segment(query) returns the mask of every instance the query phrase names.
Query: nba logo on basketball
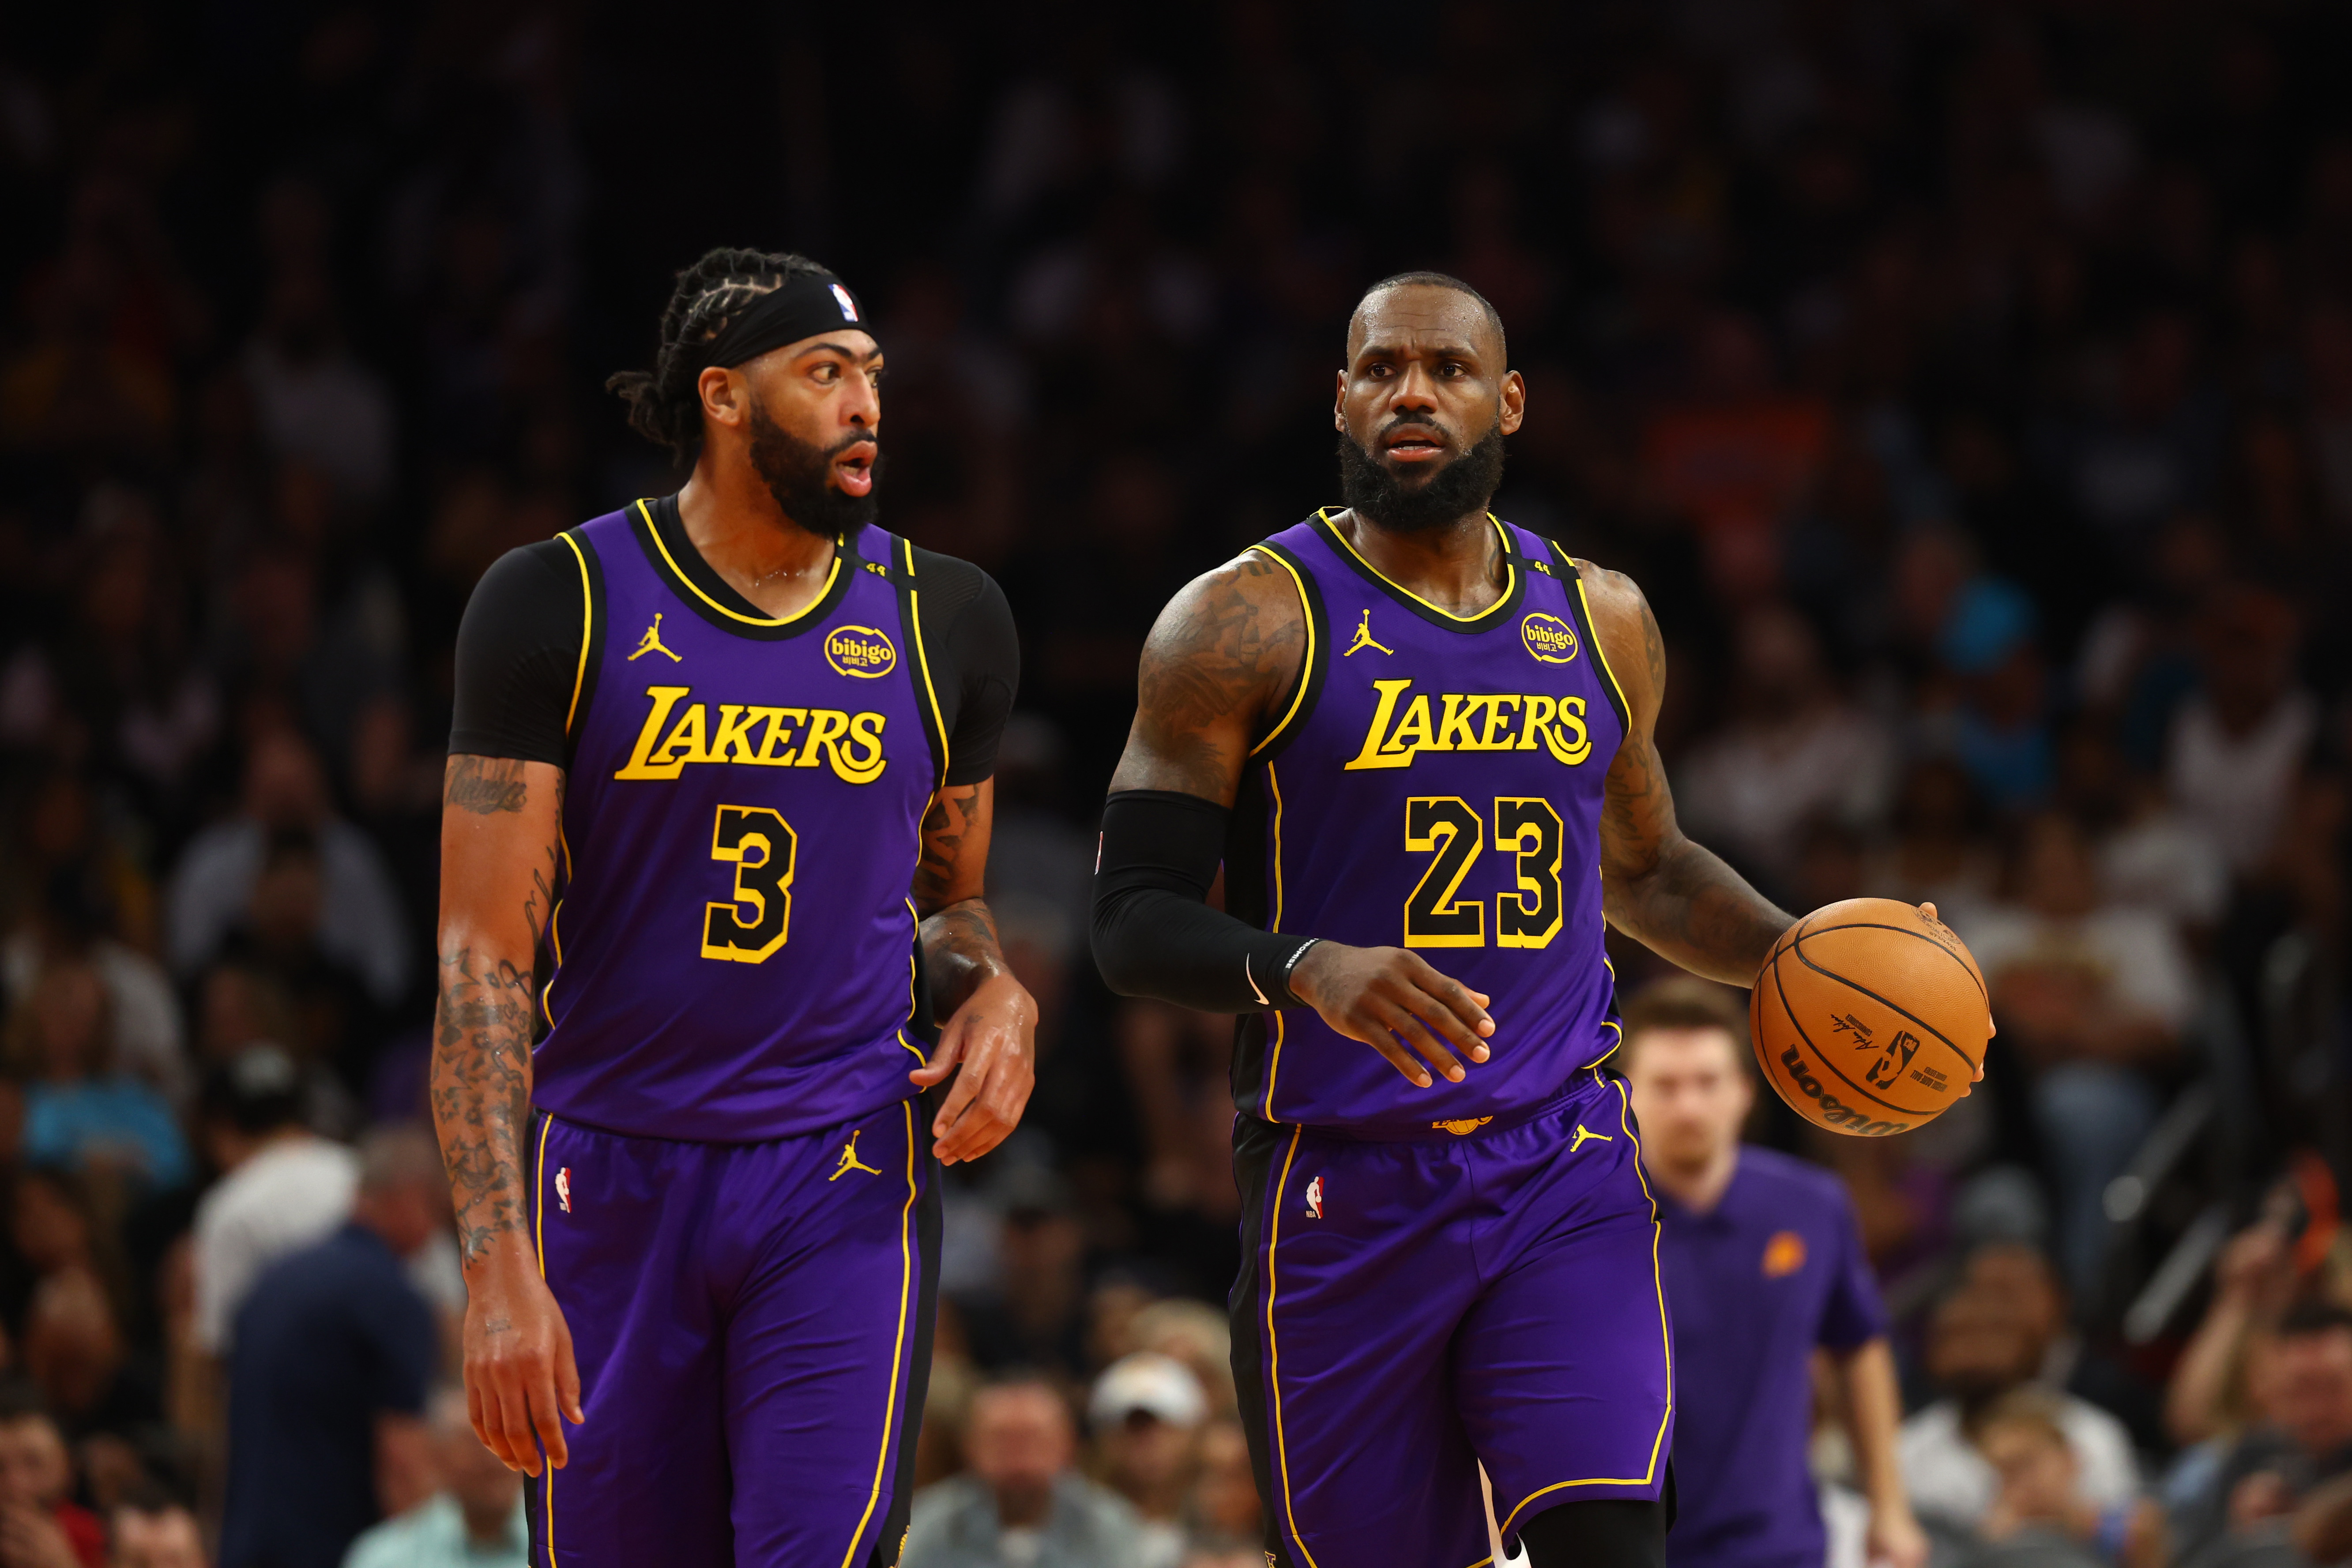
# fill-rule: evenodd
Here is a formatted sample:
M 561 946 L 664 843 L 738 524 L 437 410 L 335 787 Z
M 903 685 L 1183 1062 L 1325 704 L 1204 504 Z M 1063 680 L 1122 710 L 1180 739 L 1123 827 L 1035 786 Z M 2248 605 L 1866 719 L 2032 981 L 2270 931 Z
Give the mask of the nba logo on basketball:
M 565 1213 L 571 1212 L 571 1205 L 569 1195 L 569 1167 L 562 1167 L 559 1171 L 555 1184 L 561 1210 Z
M 1323 1217 L 1323 1179 L 1318 1175 L 1311 1181 L 1307 1190 L 1306 1200 L 1310 1217 L 1319 1219 Z

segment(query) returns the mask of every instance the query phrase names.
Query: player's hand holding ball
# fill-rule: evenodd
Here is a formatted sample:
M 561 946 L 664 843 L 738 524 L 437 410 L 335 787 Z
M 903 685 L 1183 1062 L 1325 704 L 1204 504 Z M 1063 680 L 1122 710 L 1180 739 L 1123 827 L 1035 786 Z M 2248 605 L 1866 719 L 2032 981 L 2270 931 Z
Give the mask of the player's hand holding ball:
M 1828 905 L 1808 915 L 1781 936 L 1759 973 L 1751 995 L 1751 1037 L 1762 1074 L 1790 1106 L 1816 1125 L 1853 1136 L 1885 1136 L 1920 1127 L 1965 1097 L 1982 1076 L 1986 1047 L 1994 1031 L 1982 973 L 1960 939 L 1937 917 L 1933 904 L 1915 906 L 1884 899 L 1853 899 Z

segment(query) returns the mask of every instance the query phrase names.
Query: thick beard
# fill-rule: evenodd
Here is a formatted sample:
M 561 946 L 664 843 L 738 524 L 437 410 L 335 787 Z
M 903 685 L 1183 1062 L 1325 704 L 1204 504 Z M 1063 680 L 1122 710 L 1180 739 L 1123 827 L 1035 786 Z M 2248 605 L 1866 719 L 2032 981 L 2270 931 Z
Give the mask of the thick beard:
M 793 437 L 767 416 L 756 401 L 750 409 L 751 455 L 753 466 L 784 515 L 805 531 L 825 538 L 840 537 L 874 522 L 877 519 L 881 466 L 878 442 L 872 469 L 875 484 L 866 496 L 851 497 L 830 483 L 832 460 L 849 445 L 874 437 L 854 432 L 830 448 L 821 448 Z
M 1402 534 L 1422 533 L 1449 525 L 1468 515 L 1484 511 L 1499 485 L 1505 464 L 1504 438 L 1498 419 L 1476 443 L 1417 485 L 1410 486 L 1343 430 L 1338 443 L 1342 498 L 1349 508 L 1389 531 Z

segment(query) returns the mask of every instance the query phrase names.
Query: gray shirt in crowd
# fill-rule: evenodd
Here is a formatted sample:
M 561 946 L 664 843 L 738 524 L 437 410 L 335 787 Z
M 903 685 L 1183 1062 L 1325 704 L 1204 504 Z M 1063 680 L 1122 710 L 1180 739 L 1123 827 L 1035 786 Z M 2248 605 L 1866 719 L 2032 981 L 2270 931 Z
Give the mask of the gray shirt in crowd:
M 1067 1473 L 1055 1481 L 1053 1506 L 1045 1522 L 1032 1530 L 1001 1528 L 994 1497 L 985 1485 L 968 1475 L 951 1478 L 927 1489 L 915 1498 L 901 1568 L 1137 1568 L 1151 1559 L 1139 1516 L 1124 1499 L 1082 1477 Z

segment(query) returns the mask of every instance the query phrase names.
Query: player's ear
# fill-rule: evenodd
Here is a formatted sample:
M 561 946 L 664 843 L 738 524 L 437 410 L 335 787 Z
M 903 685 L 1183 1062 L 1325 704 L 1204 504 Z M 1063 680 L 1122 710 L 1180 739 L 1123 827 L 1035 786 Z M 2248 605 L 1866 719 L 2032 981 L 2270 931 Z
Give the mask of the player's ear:
M 1523 378 L 1516 369 L 1506 372 L 1501 384 L 1500 427 L 1506 436 L 1515 434 L 1524 423 L 1526 402 L 1526 389 Z
M 718 425 L 731 426 L 742 424 L 745 420 L 748 387 L 740 373 L 714 366 L 704 368 L 698 379 L 698 391 L 705 417 Z
M 1335 430 L 1344 434 L 1347 428 L 1345 411 L 1345 405 L 1348 377 L 1347 371 L 1343 368 L 1336 374 L 1334 417 Z

